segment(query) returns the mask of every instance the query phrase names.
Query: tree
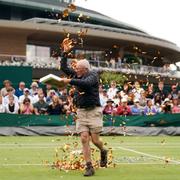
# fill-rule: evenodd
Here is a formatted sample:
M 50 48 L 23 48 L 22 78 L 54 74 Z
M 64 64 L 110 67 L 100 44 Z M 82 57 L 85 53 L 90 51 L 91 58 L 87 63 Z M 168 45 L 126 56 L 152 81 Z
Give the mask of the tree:
M 100 79 L 103 84 L 109 84 L 112 82 L 110 81 L 114 81 L 118 84 L 117 85 L 123 86 L 121 85 L 125 84 L 123 83 L 129 79 L 124 75 L 120 73 L 115 72 L 111 72 L 103 71 L 105 72 L 101 72 L 100 75 Z

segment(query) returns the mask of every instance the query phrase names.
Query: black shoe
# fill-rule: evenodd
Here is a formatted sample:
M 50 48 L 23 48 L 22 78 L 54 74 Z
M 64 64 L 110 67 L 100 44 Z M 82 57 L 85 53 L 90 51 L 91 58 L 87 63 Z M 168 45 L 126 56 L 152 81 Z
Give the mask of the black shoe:
M 84 176 L 93 176 L 95 173 L 94 169 L 91 163 L 87 163 L 87 166 L 85 170 Z
M 101 150 L 101 155 L 100 166 L 103 167 L 107 167 L 107 155 L 108 151 L 107 150 L 103 150 L 102 152 Z

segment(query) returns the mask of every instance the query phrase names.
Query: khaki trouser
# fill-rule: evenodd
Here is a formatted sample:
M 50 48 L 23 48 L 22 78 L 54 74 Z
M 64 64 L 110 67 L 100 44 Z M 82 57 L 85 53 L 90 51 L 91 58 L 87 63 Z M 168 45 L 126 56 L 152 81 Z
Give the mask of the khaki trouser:
M 103 119 L 102 108 L 100 107 L 96 107 L 92 109 L 78 109 L 77 112 L 76 129 L 78 133 L 85 132 L 95 133 L 99 133 L 102 132 L 103 123 Z

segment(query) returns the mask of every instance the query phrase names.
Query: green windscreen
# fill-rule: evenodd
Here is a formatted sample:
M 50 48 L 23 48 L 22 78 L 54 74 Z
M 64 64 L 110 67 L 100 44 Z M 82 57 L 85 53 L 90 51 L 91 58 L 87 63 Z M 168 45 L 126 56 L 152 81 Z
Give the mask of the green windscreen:
M 32 80 L 32 67 L 23 67 L 19 66 L 21 67 L 11 66 L 0 66 L 0 88 L 4 87 L 3 86 L 3 81 L 5 80 L 9 80 L 11 81 L 13 85 L 11 85 L 15 88 L 17 88 L 20 81 L 24 81 L 28 87 L 31 84 Z

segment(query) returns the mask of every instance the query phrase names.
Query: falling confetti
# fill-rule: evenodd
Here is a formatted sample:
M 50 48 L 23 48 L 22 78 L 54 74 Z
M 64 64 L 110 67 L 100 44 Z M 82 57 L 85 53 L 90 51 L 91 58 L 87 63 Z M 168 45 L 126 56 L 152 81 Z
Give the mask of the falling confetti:
M 74 4 L 69 4 L 68 7 L 72 13 L 73 12 L 76 11 L 77 8 L 76 7 Z
M 69 16 L 69 10 L 67 9 L 66 8 L 63 12 L 63 18 L 64 18 Z

